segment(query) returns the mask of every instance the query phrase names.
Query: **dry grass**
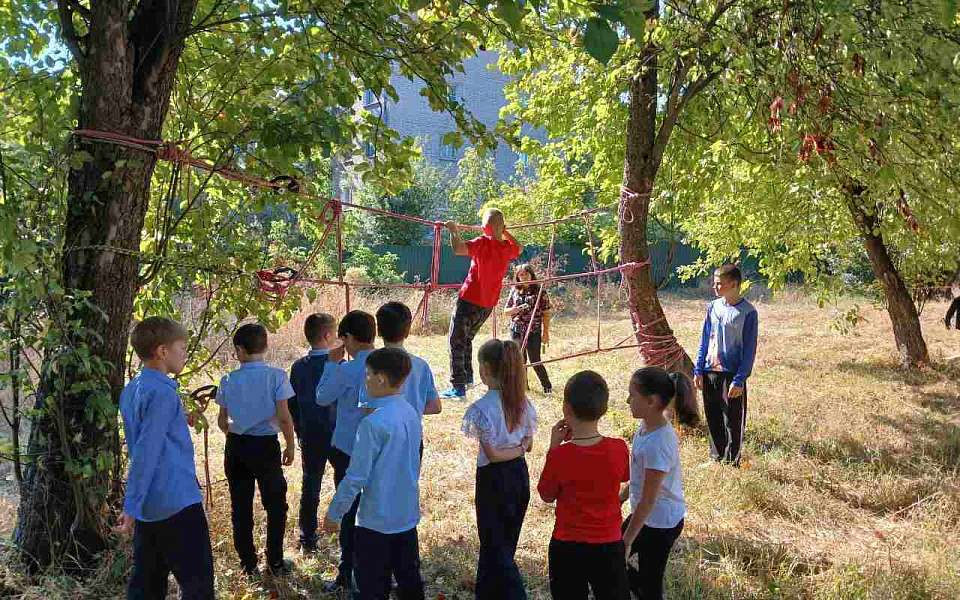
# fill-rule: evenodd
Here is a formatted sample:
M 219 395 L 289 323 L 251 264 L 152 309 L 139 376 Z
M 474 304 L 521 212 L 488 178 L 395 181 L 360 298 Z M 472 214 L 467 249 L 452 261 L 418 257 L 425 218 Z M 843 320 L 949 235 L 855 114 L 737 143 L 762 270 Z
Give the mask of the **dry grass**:
M 745 466 L 739 471 L 705 463 L 708 441 L 697 432 L 685 432 L 681 446 L 689 517 L 667 575 L 670 598 L 960 598 L 960 394 L 960 366 L 954 356 L 960 347 L 957 332 L 948 333 L 937 320 L 945 306 L 929 305 L 924 316 L 925 333 L 938 367 L 919 373 L 904 373 L 896 365 L 889 322 L 881 311 L 865 309 L 866 320 L 852 335 L 842 336 L 830 329 L 831 313 L 797 294 L 758 303 L 761 316 L 761 347 L 751 387 Z M 421 487 L 423 518 L 419 530 L 428 597 L 471 598 L 477 547 L 472 501 L 475 448 L 460 436 L 459 423 L 467 403 L 447 402 L 443 414 L 425 419 L 426 448 Z M 301 559 L 294 549 L 300 466 L 288 468 L 290 513 L 287 543 L 289 557 L 296 557 L 298 572 L 284 581 L 252 585 L 239 576 L 230 531 L 226 485 L 215 485 L 215 507 L 210 516 L 221 598 L 317 598 L 319 581 L 334 575 L 337 552 L 335 540 L 326 540 L 318 558 Z M 635 426 L 625 406 L 627 375 L 639 365 L 630 351 L 563 362 L 549 367 L 556 386 L 579 369 L 592 368 L 608 377 L 613 397 L 612 409 L 602 428 L 610 435 L 630 436 Z M 553 523 L 552 509 L 534 498 L 525 523 L 517 557 L 533 598 L 546 598 L 546 550 Z M 80 587 L 69 579 L 52 579 L 32 588 L 8 569 L 6 591 L 27 598 L 122 598 L 123 554 L 96 586 Z M 446 380 L 445 310 L 450 300 L 439 299 L 428 335 L 411 338 L 409 347 L 432 363 L 441 386 Z M 667 314 L 685 348 L 695 349 L 702 316 L 703 299 L 667 297 Z M 553 356 L 592 344 L 591 319 L 567 315 L 555 320 Z M 533 486 L 542 465 L 549 423 L 560 416 L 559 399 L 531 393 L 542 418 L 536 448 L 530 460 Z M 271 363 L 286 366 L 300 354 L 300 320 L 296 320 L 272 338 Z M 618 340 L 630 332 L 626 315 L 618 311 L 605 317 L 605 340 Z M 215 481 L 222 478 L 222 435 L 213 432 L 211 454 Z M 323 486 L 322 508 L 328 502 L 333 488 L 329 474 Z M 358 299 L 360 308 L 374 309 L 379 299 Z M 258 524 L 261 546 L 264 532 L 261 514 Z M 329 310 L 335 302 L 332 297 L 323 300 Z

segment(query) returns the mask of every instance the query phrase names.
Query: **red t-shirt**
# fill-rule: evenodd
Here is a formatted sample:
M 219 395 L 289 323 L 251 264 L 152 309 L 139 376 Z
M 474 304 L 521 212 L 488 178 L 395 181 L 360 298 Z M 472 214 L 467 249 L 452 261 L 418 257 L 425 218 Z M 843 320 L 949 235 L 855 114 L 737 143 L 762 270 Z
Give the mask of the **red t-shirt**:
M 510 262 L 519 256 L 521 248 L 513 241 L 506 239 L 499 241 L 484 235 L 466 242 L 471 262 L 470 269 L 460 289 L 459 295 L 461 299 L 484 308 L 493 308 L 498 304 L 503 281 Z
M 545 499 L 556 498 L 556 519 L 553 538 L 562 541 L 597 543 L 611 543 L 622 539 L 621 531 L 620 484 L 630 480 L 628 445 L 621 439 L 605 438 L 593 446 L 581 446 L 571 443 L 564 443 L 548 452 L 538 487 L 541 497 Z

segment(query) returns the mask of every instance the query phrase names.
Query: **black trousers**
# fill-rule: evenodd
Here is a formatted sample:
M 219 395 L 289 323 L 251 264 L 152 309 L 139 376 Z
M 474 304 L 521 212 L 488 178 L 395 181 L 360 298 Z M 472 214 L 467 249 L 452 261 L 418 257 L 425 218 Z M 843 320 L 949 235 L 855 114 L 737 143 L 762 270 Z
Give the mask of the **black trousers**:
M 640 531 L 631 548 L 631 554 L 637 554 L 639 568 L 635 569 L 628 565 L 627 571 L 630 590 L 642 600 L 661 600 L 663 596 L 663 581 L 666 567 L 671 550 L 682 531 L 685 521 L 682 519 L 675 527 L 667 529 L 650 527 L 645 525 Z M 624 531 L 629 523 L 630 517 L 623 524 Z
M 451 383 L 454 387 L 474 382 L 472 361 L 473 353 L 472 341 L 478 332 L 492 312 L 493 308 L 484 308 L 458 298 L 455 306 L 454 313 L 451 319 L 448 337 L 449 342 Z
M 228 482 L 231 502 L 234 545 L 242 566 L 246 571 L 257 568 L 257 555 L 253 537 L 253 504 L 255 485 L 259 488 L 262 503 L 267 515 L 267 536 L 266 559 L 268 567 L 273 568 L 283 565 L 283 542 L 287 512 L 286 494 L 287 486 L 282 470 L 280 445 L 276 435 L 268 436 L 241 435 L 230 433 L 227 437 L 225 451 L 225 471 Z
M 514 558 L 523 522 L 530 498 L 529 475 L 525 459 L 521 457 L 510 461 L 490 464 L 477 469 L 475 504 L 480 545 L 475 590 L 476 600 L 523 600 L 527 598 L 523 579 Z
M 356 515 L 359 505 L 360 497 L 359 493 L 348 512 L 343 516 L 340 527 L 339 538 L 341 553 L 337 580 L 344 586 L 352 585 L 356 557 L 355 530 Z M 334 447 L 331 453 L 331 462 L 333 466 L 335 486 L 338 487 L 345 476 L 350 463 L 350 456 Z
M 424 585 L 421 577 L 418 538 L 416 528 L 396 534 L 386 534 L 357 526 L 355 530 L 357 558 L 356 569 L 360 600 L 386 600 L 390 597 L 391 585 L 391 575 L 397 580 L 397 597 L 401 600 L 424 600 Z
M 331 458 L 332 444 L 331 446 L 332 430 L 308 430 L 298 435 L 301 452 L 302 470 L 302 487 L 299 512 L 300 542 L 303 547 L 315 547 L 317 543 L 318 511 L 321 485 L 327 463 Z
M 531 330 L 527 342 L 525 353 L 526 358 L 529 363 L 536 363 L 542 360 L 541 354 L 542 350 L 542 327 L 538 327 Z M 544 365 L 537 365 L 532 368 L 537 376 L 544 390 L 552 390 L 552 385 L 546 369 Z M 515 331 L 511 329 L 511 339 L 521 346 L 526 331 Z
M 180 587 L 182 600 L 211 600 L 215 599 L 214 588 L 213 561 L 207 520 L 200 504 L 193 504 L 164 520 L 155 522 L 136 521 L 133 543 L 134 547 L 134 563 L 132 576 L 129 582 L 127 596 L 128 600 L 164 600 L 167 596 L 168 576 L 172 572 Z
M 734 377 L 734 373 L 722 372 L 708 372 L 703 375 L 703 393 L 704 411 L 711 439 L 711 457 L 719 461 L 739 465 L 747 408 L 747 390 L 745 387 L 742 394 L 739 398 L 729 398 L 728 391 Z
M 630 600 L 625 561 L 625 549 L 622 541 L 607 543 L 591 543 L 562 541 L 551 538 L 548 557 L 550 590 L 553 600 L 588 600 L 588 588 L 592 591 L 594 600 Z

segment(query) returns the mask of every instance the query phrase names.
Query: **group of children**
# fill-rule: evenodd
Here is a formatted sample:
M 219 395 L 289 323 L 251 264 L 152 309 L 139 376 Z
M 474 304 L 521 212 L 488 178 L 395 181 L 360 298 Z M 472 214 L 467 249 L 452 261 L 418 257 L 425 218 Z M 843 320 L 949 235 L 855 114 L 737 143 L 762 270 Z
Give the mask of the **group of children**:
M 366 599 L 388 598 L 394 578 L 400 599 L 424 599 L 417 533 L 420 518 L 419 479 L 423 448 L 422 417 L 442 410 L 430 365 L 403 348 L 413 320 L 408 306 L 390 301 L 372 315 L 355 309 L 338 322 L 329 314 L 310 315 L 303 331 L 312 349 L 286 373 L 264 363 L 268 332 L 258 324 L 242 325 L 232 339 L 240 367 L 220 380 L 218 425 L 226 435 L 225 468 L 230 494 L 234 545 L 244 573 L 259 573 L 253 534 L 254 485 L 258 486 L 267 517 L 266 570 L 280 576 L 290 568 L 283 555 L 287 487 L 282 468 L 293 462 L 297 441 L 302 452 L 303 480 L 299 514 L 300 548 L 307 553 L 317 550 L 318 529 L 339 535 L 341 555 L 337 578 L 326 589 Z M 662 598 L 664 571 L 671 548 L 682 531 L 685 514 L 678 439 L 668 416 L 672 402 L 680 414 L 693 409 L 691 384 L 685 376 L 651 367 L 638 370 L 630 376 L 628 406 L 640 425 L 629 451 L 624 441 L 599 434 L 598 422 L 608 409 L 609 395 L 605 380 L 592 370 L 577 373 L 564 385 L 563 418 L 551 428 L 550 447 L 537 489 L 544 502 L 556 502 L 556 523 L 549 547 L 550 590 L 554 598 L 586 599 L 590 588 L 597 599 Z M 213 599 L 213 562 L 187 423 L 174 380 L 186 361 L 186 331 L 170 319 L 151 317 L 136 325 L 131 342 L 144 367 L 122 392 L 121 407 L 130 459 L 130 472 L 120 529 L 134 533 L 134 570 L 128 589 L 129 598 L 163 598 L 171 571 L 180 584 L 184 599 Z M 491 339 L 478 349 L 479 376 L 487 391 L 464 411 L 462 432 L 478 442 L 475 505 L 480 544 L 475 587 L 477 599 L 526 599 L 522 576 L 514 557 L 530 497 L 530 480 L 525 455 L 532 450 L 538 414 L 527 397 L 526 364 L 517 341 Z M 725 267 L 715 277 L 718 300 L 710 304 L 695 370 L 697 386 L 702 387 L 715 458 L 737 464 L 746 406 L 745 381 L 751 370 L 756 339 L 756 313 L 738 294 L 739 270 Z M 503 248 L 484 241 L 467 247 L 479 280 L 502 282 L 507 263 L 519 254 L 516 242 L 506 238 L 501 214 L 500 229 L 485 234 Z M 476 307 L 460 302 L 451 324 L 451 357 L 455 340 L 459 345 L 452 397 L 460 397 L 471 373 L 472 355 L 462 356 L 475 335 Z M 336 491 L 320 526 L 317 518 L 321 480 L 328 461 L 333 466 Z M 629 499 L 631 516 L 621 524 L 621 505 Z M 378 330 L 384 347 L 373 347 Z

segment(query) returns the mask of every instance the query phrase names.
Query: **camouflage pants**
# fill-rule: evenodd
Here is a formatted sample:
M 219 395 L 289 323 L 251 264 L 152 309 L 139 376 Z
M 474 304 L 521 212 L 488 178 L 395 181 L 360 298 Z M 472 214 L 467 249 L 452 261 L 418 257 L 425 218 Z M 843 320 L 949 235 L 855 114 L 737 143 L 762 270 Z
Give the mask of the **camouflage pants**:
M 450 324 L 448 339 L 450 351 L 450 381 L 453 386 L 463 385 L 474 382 L 472 361 L 473 355 L 472 341 L 475 336 L 492 312 L 493 308 L 484 308 L 458 298 Z

